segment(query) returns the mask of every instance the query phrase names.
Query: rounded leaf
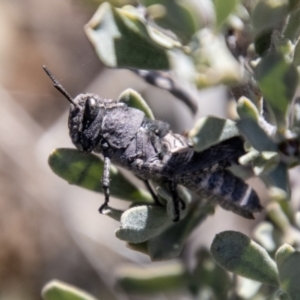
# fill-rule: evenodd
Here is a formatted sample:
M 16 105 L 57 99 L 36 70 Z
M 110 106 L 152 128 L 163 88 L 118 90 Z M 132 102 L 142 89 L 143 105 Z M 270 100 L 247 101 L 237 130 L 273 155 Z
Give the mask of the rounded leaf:
M 128 89 L 127 89 L 120 94 L 118 101 L 121 101 L 126 103 L 129 107 L 133 107 L 138 109 L 144 112 L 146 117 L 151 119 L 154 120 L 155 118 L 152 111 L 146 102 L 139 93 L 134 90 L 130 88 Z
M 275 262 L 271 259 L 266 250 L 242 233 L 233 231 L 226 231 L 216 235 L 211 246 L 211 253 L 216 262 L 222 266 L 227 270 L 250 279 L 273 285 L 278 286 L 278 274 Z
M 285 244 L 279 248 L 276 254 L 276 261 L 278 266 L 279 274 L 280 286 L 283 290 L 287 292 L 292 300 L 299 300 L 300 290 L 299 280 L 300 276 L 300 252 L 295 250 L 294 248 L 289 245 Z
M 144 206 L 137 206 L 129 209 L 124 212 L 121 218 L 121 226 L 117 229 L 115 233 L 118 238 L 126 241 L 130 243 L 141 243 L 148 240 L 162 232 L 165 229 L 173 223 L 168 217 L 165 208 L 156 206 Z
M 243 96 L 239 98 L 237 105 L 237 110 L 238 114 L 241 119 L 250 118 L 256 121 L 260 120 L 259 119 L 259 112 L 257 108 L 253 103 L 253 102 L 246 97 L 244 96 Z

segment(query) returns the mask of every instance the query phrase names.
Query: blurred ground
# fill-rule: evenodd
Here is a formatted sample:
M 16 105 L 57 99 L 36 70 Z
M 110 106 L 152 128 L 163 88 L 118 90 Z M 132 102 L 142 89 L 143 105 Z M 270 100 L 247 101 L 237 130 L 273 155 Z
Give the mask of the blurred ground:
M 149 102 L 158 118 L 170 122 L 174 131 L 182 132 L 192 126 L 193 118 L 186 107 L 167 93 L 148 85 L 129 71 L 123 70 L 108 70 L 103 67 L 93 52 L 83 32 L 83 26 L 93 14 L 94 8 L 85 5 L 79 1 L 1 0 L 0 5 L 0 100 L 1 106 L 0 129 L 0 273 L 0 299 L 40 299 L 40 290 L 45 283 L 54 278 L 60 279 L 83 288 L 102 299 L 127 299 L 115 289 L 113 270 L 124 262 L 132 262 L 146 265 L 150 261 L 147 257 L 126 248 L 125 244 L 114 238 L 114 230 L 118 227 L 118 223 L 98 214 L 98 208 L 101 202 L 99 195 L 68 185 L 52 173 L 47 164 L 47 157 L 55 147 L 71 147 L 67 129 L 67 117 L 68 103 L 54 88 L 42 69 L 43 64 L 47 65 L 69 92 L 73 96 L 86 91 L 99 93 L 102 97 L 117 98 L 120 92 L 129 87 L 138 89 Z M 185 257 L 192 255 L 201 244 L 209 245 L 215 233 L 221 230 L 238 228 L 247 233 L 254 224 L 241 219 L 233 214 L 218 209 L 217 213 L 192 235 L 189 245 L 185 251 Z M 225 89 L 218 88 L 199 93 L 200 115 L 211 114 L 220 116 L 224 115 L 225 107 Z M 115 206 L 125 206 L 121 201 L 112 200 Z M 162 296 L 155 299 L 168 299 Z

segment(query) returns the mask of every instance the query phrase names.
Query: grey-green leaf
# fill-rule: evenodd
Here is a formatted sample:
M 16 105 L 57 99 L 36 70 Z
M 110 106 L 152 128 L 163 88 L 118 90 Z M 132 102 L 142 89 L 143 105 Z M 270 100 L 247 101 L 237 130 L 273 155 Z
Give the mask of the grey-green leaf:
M 53 151 L 48 160 L 49 165 L 53 172 L 70 183 L 96 192 L 102 193 L 102 187 L 101 180 L 103 172 L 103 161 L 97 156 L 93 154 L 87 154 L 74 149 L 60 148 Z M 111 195 L 118 198 L 130 201 L 144 201 L 148 203 L 153 203 L 153 200 L 150 194 L 144 190 L 140 189 L 135 186 L 114 167 L 111 165 L 110 172 L 111 184 L 110 189 Z
M 297 70 L 294 65 L 287 61 L 285 57 L 280 53 L 272 52 L 261 59 L 261 60 L 255 69 L 255 76 L 265 100 L 268 102 L 274 114 L 279 131 L 285 130 L 288 107 L 292 100 L 296 89 L 299 82 L 299 78 Z
M 259 112 L 257 108 L 253 103 L 253 102 L 246 97 L 244 96 L 243 96 L 238 99 L 237 108 L 237 110 L 238 114 L 241 119 L 250 118 L 256 121 L 258 121 L 260 116 L 259 117 Z
M 265 132 L 258 124 L 256 121 L 250 118 L 244 118 L 246 119 L 242 119 L 237 122 L 237 126 L 240 131 L 242 134 L 250 143 L 256 150 L 261 152 L 264 151 L 276 152 L 277 150 L 277 146 L 268 136 Z
M 152 111 L 146 102 L 139 93 L 134 90 L 130 88 L 128 89 L 127 89 L 121 93 L 118 100 L 126 103 L 128 106 L 136 108 L 143 111 L 147 117 L 153 120 L 155 119 Z
M 280 287 L 289 294 L 291 300 L 300 300 L 300 287 L 299 283 L 300 273 L 300 252 L 294 249 L 289 245 L 285 244 L 277 250 L 276 256 L 276 260 L 279 271 Z
M 107 2 L 100 5 L 97 11 L 89 22 L 85 27 L 85 31 L 88 37 L 100 59 L 106 66 L 113 67 L 130 67 L 144 69 L 168 69 L 169 67 L 167 52 L 164 46 L 168 47 L 172 47 L 172 40 L 154 28 L 147 27 L 146 22 L 137 9 L 133 7 L 120 9 L 113 7 Z
M 194 141 L 194 147 L 196 151 L 201 151 L 219 143 L 223 141 L 239 135 L 239 132 L 234 121 L 227 119 L 223 119 L 211 116 L 205 117 L 199 119 L 189 133 L 189 137 Z
M 280 162 L 269 174 L 265 174 L 261 176 L 261 177 L 267 185 L 272 187 L 276 187 L 280 189 L 285 193 L 287 199 L 291 198 L 290 197 L 291 191 L 289 182 L 289 178 L 287 166 L 282 162 Z
M 44 300 L 97 300 L 96 298 L 82 290 L 78 289 L 78 288 L 62 282 L 57 280 L 53 280 L 44 286 L 44 287 L 42 291 L 42 296 Z
M 169 226 L 172 224 L 172 221 L 168 218 L 165 207 L 153 206 L 144 206 L 137 206 L 129 209 L 125 211 L 121 218 L 121 226 L 117 229 L 115 233 L 118 238 L 126 241 L 130 243 L 141 243 L 148 240 L 153 237 L 159 234 Z
M 271 259 L 266 250 L 242 233 L 233 231 L 225 231 L 216 235 L 211 246 L 211 253 L 216 262 L 229 271 L 242 276 L 258 281 L 272 285 L 278 286 L 278 271 L 275 262 Z

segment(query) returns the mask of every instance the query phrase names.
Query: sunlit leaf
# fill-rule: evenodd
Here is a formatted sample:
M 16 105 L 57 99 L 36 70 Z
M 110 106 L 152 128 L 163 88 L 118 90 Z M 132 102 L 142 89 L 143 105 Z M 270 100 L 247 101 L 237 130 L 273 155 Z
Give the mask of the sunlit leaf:
M 238 99 L 237 108 L 237 112 L 239 116 L 241 119 L 250 118 L 256 121 L 258 121 L 259 117 L 259 112 L 257 108 L 253 103 L 253 102 L 244 96 L 243 96 Z
M 165 47 L 174 47 L 172 39 L 157 30 L 155 32 L 150 27 L 148 28 L 143 17 L 135 7 L 126 7 L 121 9 L 112 7 L 109 3 L 103 3 L 85 27 L 85 31 L 88 37 L 100 59 L 106 66 L 113 67 L 130 67 L 144 69 L 169 69 L 169 63 Z
M 129 209 L 125 211 L 121 218 L 121 226 L 117 229 L 115 233 L 118 238 L 126 241 L 130 243 L 141 243 L 148 240 L 154 236 L 158 235 L 160 233 L 173 223 L 168 217 L 166 211 L 165 207 L 153 206 L 144 206 L 137 206 Z
M 91 295 L 81 290 L 76 287 L 70 285 L 57 280 L 54 280 L 45 285 L 42 291 L 42 296 L 44 300 L 98 300 L 95 298 Z
M 152 111 L 146 102 L 141 96 L 141 95 L 134 90 L 129 88 L 122 92 L 119 97 L 119 101 L 125 102 L 129 107 L 133 107 L 143 111 L 145 114 L 145 116 L 153 120 L 155 119 Z

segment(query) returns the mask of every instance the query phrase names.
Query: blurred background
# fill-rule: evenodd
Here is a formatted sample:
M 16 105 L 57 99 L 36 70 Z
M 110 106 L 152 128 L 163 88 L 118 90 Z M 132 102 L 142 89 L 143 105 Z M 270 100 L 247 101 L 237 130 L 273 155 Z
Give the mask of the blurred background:
M 0 299 L 40 299 L 41 288 L 51 279 L 56 278 L 84 289 L 100 299 L 130 299 L 115 288 L 115 270 L 124 264 L 131 263 L 142 265 L 146 268 L 152 264 L 147 256 L 128 249 L 125 244 L 115 238 L 114 232 L 120 224 L 98 213 L 98 208 L 103 201 L 99 195 L 70 185 L 52 173 L 47 163 L 48 155 L 57 147 L 72 147 L 67 129 L 68 103 L 53 87 L 51 82 L 41 68 L 44 63 L 73 97 L 82 92 L 94 92 L 105 98 L 117 98 L 120 93 L 127 88 L 133 88 L 140 92 L 152 108 L 157 118 L 169 122 L 175 132 L 183 132 L 192 127 L 195 118 L 186 106 L 168 93 L 149 85 L 129 70 L 115 70 L 104 68 L 94 53 L 83 31 L 83 27 L 93 15 L 97 6 L 77 0 L 60 1 L 18 0 L 0 0 L 0 131 L 0 268 Z M 200 246 L 209 246 L 215 234 L 222 230 L 238 229 L 247 235 L 256 223 L 244 219 L 218 208 L 215 215 L 211 216 L 191 236 L 182 255 L 188 263 L 192 265 L 195 253 Z M 223 117 L 227 115 L 227 93 L 224 87 L 194 91 L 199 107 L 197 117 L 209 114 Z M 154 299 L 187 299 L 184 293 L 171 296 L 159 295 Z M 209 18 L 210 9 L 203 0 L 199 8 L 201 14 Z M 124 208 L 127 204 L 112 198 L 111 202 L 114 207 Z M 256 182 L 260 191 L 262 185 Z

